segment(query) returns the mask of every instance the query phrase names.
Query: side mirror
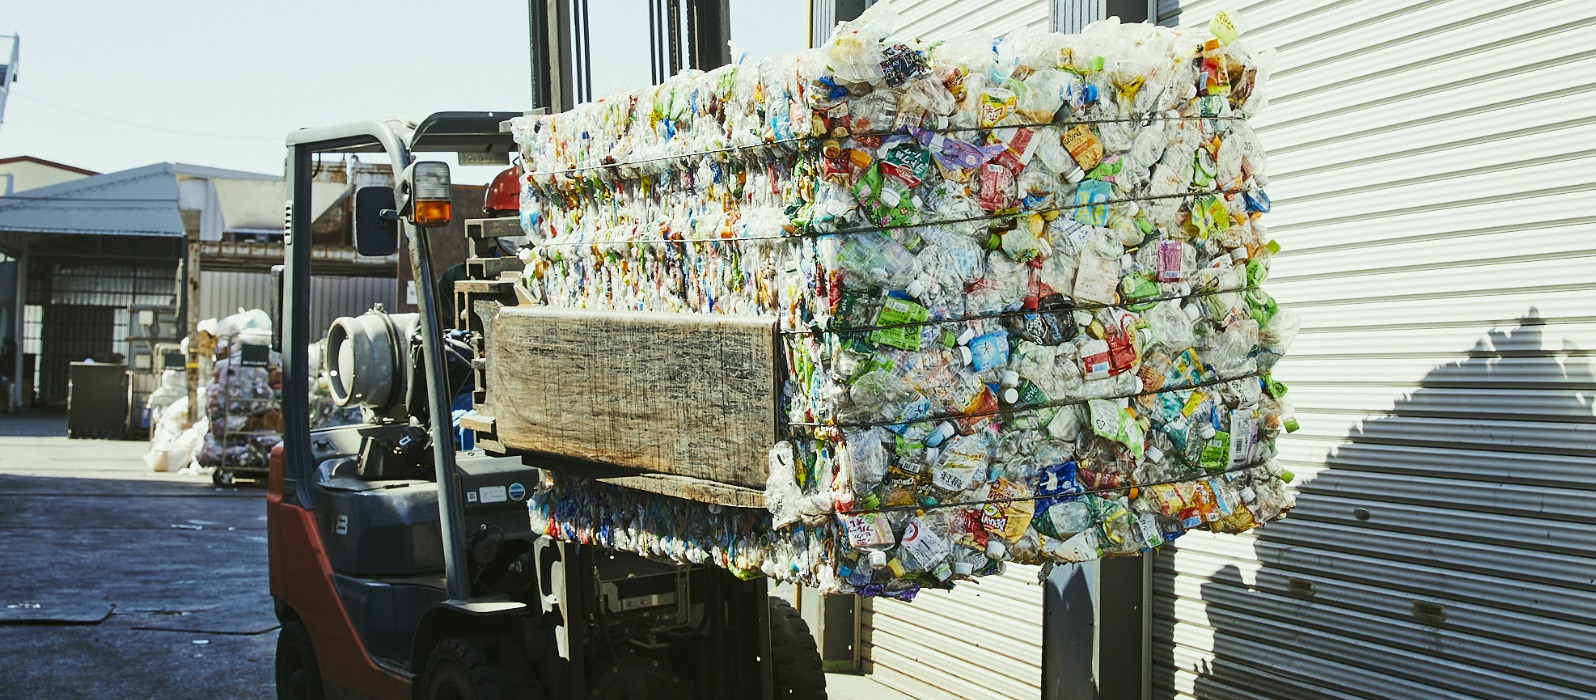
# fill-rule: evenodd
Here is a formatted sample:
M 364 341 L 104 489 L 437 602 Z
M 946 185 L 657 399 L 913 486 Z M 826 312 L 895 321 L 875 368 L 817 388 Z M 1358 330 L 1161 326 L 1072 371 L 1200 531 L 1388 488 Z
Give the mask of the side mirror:
M 393 188 L 385 186 L 360 187 L 355 194 L 354 217 L 354 235 L 357 251 L 364 256 L 384 257 L 395 253 L 398 249 L 399 234 L 397 213 L 395 209 L 395 197 Z
M 285 306 L 283 277 L 285 268 L 283 264 L 272 265 L 270 273 L 272 290 L 270 302 L 269 314 L 272 326 L 272 330 L 270 347 L 274 351 L 281 352 L 283 332 L 282 325 L 282 312 Z

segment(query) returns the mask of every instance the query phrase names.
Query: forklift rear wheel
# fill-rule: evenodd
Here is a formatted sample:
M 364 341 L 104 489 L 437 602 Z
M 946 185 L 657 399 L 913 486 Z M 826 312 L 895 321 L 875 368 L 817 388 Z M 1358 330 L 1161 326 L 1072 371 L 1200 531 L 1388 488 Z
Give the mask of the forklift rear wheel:
M 321 700 L 323 695 L 319 670 L 309 635 L 303 624 L 296 620 L 288 620 L 280 628 L 276 651 L 275 670 L 277 697 L 281 700 Z
M 428 700 L 533 700 L 541 696 L 524 673 L 519 673 L 501 660 L 501 652 L 510 647 L 509 642 L 482 637 L 460 637 L 447 639 L 439 643 L 429 655 L 424 676 L 424 697 Z
M 771 597 L 769 607 L 773 684 L 776 698 L 799 698 L 821 700 L 826 699 L 826 680 L 817 644 L 798 611 L 784 599 Z
M 218 467 L 212 472 L 213 483 L 218 486 L 229 486 L 233 485 L 235 481 L 234 476 L 231 471 Z

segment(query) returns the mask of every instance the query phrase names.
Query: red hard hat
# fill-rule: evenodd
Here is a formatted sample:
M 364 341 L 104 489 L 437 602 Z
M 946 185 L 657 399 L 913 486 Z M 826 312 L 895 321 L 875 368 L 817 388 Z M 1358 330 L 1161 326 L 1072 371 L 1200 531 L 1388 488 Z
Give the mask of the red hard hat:
M 520 179 L 518 166 L 512 165 L 497 175 L 488 187 L 485 194 L 484 211 L 491 216 L 498 214 L 516 214 L 519 210 Z

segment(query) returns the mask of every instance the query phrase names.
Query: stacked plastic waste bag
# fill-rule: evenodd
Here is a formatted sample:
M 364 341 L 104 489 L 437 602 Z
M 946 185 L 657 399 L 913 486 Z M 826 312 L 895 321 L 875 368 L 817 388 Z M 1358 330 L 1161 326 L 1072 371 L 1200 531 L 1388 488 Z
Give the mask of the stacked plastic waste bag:
M 1079 561 L 1151 551 L 1193 529 L 1239 533 L 1280 517 L 1294 505 L 1273 445 L 1280 431 L 1296 429 L 1285 388 L 1269 374 L 1296 333 L 1296 320 L 1262 289 L 1276 247 L 1259 218 L 1268 210 L 1264 152 L 1246 119 L 1263 107 L 1269 55 L 1246 45 L 1224 13 L 1205 31 L 1099 21 L 1076 36 L 1037 32 L 908 44 L 888 41 L 891 6 L 883 3 L 810 52 L 678 75 L 664 84 L 512 124 L 527 173 L 521 209 L 530 294 L 547 306 L 777 317 L 782 323 L 787 438 L 771 449 L 766 512 L 718 508 L 556 477 L 531 501 L 534 529 L 560 538 L 804 583 L 827 591 L 911 598 L 916 590 L 1001 571 L 1004 562 Z
M 153 471 L 179 471 L 192 464 L 194 455 L 203 443 L 207 425 L 203 421 L 189 426 L 187 418 L 189 404 L 186 372 L 182 370 L 163 370 L 160 386 L 150 396 L 147 403 L 154 422 L 151 433 L 151 449 L 144 459 Z
M 202 389 L 209 429 L 196 459 L 203 466 L 227 469 L 266 470 L 271 448 L 281 442 L 280 383 L 280 354 L 269 350 L 271 335 L 271 320 L 263 311 L 255 309 L 234 314 L 216 321 L 212 329 L 201 331 L 214 334 L 214 362 Z M 243 360 L 245 345 L 265 348 L 265 366 L 250 366 Z

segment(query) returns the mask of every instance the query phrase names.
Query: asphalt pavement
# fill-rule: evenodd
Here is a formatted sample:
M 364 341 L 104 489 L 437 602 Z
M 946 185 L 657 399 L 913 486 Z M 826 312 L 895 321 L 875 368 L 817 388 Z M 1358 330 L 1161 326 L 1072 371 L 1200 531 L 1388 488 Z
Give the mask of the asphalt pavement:
M 216 488 L 207 476 L 151 472 L 142 459 L 148 443 L 136 441 L 68 440 L 60 414 L 0 415 L 0 700 L 16 698 L 59 700 L 79 698 L 256 699 L 275 698 L 273 667 L 277 628 L 268 588 L 264 485 Z M 908 698 L 866 676 L 828 674 L 831 700 Z
M 142 460 L 147 443 L 66 439 L 58 415 L 0 416 L 0 698 L 274 698 L 272 671 L 277 627 L 268 590 L 264 487 L 248 485 L 219 489 L 206 477 L 151 472 Z

